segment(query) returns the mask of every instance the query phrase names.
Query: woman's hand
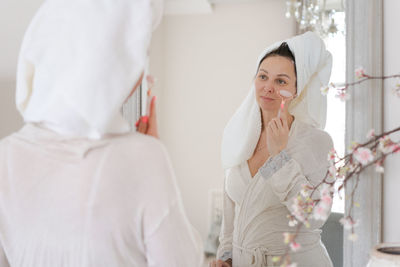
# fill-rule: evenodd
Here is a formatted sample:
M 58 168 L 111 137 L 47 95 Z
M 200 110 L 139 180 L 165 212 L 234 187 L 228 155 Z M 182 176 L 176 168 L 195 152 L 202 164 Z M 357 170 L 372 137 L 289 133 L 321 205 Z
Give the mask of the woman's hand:
M 230 258 L 227 262 L 220 260 L 213 260 L 211 263 L 210 261 L 209 267 L 229 267 L 233 266 L 231 265 L 231 261 Z
M 272 157 L 280 153 L 284 149 L 286 148 L 288 142 L 289 130 L 287 116 L 285 112 L 282 112 L 280 118 L 273 118 L 268 124 L 266 128 L 267 144 L 268 151 L 270 156 Z
M 155 138 L 159 138 L 158 133 L 157 124 L 155 103 L 156 97 L 154 96 L 151 101 L 150 108 L 150 112 L 149 116 L 143 116 L 137 121 L 135 126 L 136 126 L 138 132 L 155 137 Z

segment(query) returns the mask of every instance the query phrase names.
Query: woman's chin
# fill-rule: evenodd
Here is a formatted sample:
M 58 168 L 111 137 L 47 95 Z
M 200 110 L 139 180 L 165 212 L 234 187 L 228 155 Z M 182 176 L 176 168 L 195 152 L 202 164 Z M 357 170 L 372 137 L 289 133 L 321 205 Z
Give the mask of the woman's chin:
M 278 113 L 279 107 L 273 107 L 265 105 L 259 105 L 262 111 L 265 112 L 269 113 L 276 114 Z

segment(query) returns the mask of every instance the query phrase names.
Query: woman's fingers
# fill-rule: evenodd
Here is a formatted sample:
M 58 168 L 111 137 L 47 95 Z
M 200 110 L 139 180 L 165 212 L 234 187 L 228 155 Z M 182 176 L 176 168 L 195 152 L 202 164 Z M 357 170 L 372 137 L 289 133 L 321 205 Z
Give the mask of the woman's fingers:
M 282 124 L 284 129 L 289 130 L 288 124 L 287 121 L 287 117 L 286 112 L 284 112 L 281 114 L 281 118 Z
M 215 260 L 211 262 L 209 266 L 212 267 L 229 267 L 231 266 L 227 263 L 221 260 Z
M 282 122 L 280 118 L 275 118 L 271 120 L 275 121 L 274 122 L 276 126 L 276 128 L 278 131 L 282 131 L 283 129 L 283 127 Z
M 268 124 L 268 126 L 271 130 L 271 132 L 275 135 L 279 134 L 278 133 L 278 127 L 276 122 L 273 118 Z
M 221 260 L 212 260 L 214 261 L 210 262 L 209 267 L 231 267 L 228 263 Z
M 138 123 L 137 126 L 137 131 L 144 134 L 147 134 L 148 126 L 148 117 L 146 116 L 144 116 L 140 118 Z
M 150 112 L 149 117 L 147 134 L 152 136 L 156 138 L 158 138 L 158 129 L 157 125 L 156 108 L 155 102 L 156 100 L 156 96 L 153 96 L 153 97 L 150 104 Z
M 150 110 L 149 119 L 150 121 L 154 121 L 156 118 L 156 105 L 155 107 L 156 96 L 153 96 L 151 101 L 150 104 Z
M 266 130 L 267 132 L 266 131 L 267 135 L 266 135 L 267 137 L 267 141 L 273 134 L 274 136 L 274 131 L 272 125 L 269 123 L 267 126 Z
M 150 112 L 149 116 L 142 116 L 135 125 L 137 129 L 137 133 L 138 132 L 158 138 L 157 118 L 156 117 L 155 99 L 156 99 L 154 95 L 150 104 Z

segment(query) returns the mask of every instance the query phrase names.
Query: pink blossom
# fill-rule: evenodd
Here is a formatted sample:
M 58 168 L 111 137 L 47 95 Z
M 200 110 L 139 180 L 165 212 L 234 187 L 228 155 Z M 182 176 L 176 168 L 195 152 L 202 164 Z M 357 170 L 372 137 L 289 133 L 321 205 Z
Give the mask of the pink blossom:
M 344 90 L 339 92 L 336 95 L 337 99 L 338 98 L 342 101 L 346 101 L 350 99 L 351 98 L 350 95 L 351 94 L 349 94 L 345 91 Z
M 396 87 L 395 89 L 394 87 L 393 93 L 398 97 L 400 97 L 400 87 Z
M 358 147 L 353 153 L 355 159 L 363 165 L 367 165 L 369 163 L 373 161 L 374 157 L 370 149 L 368 148 L 362 147 Z
M 279 266 L 284 267 L 298 267 L 297 263 L 290 263 L 289 265 L 289 261 L 286 260 L 282 265 Z
M 400 79 L 397 79 L 397 81 L 395 87 L 393 89 L 393 94 L 397 95 L 397 97 L 400 97 Z
M 298 221 L 294 219 L 293 219 L 291 220 L 290 220 L 288 224 L 290 227 L 294 227 L 295 226 L 298 224 Z
M 334 192 L 333 186 L 332 186 L 329 184 L 324 183 L 321 187 L 320 189 L 320 193 L 321 197 L 322 197 L 326 195 L 332 195 L 330 194 Z
M 347 166 L 343 166 L 338 169 L 337 178 L 342 179 L 345 177 L 348 172 L 350 168 Z
M 292 235 L 289 233 L 285 232 L 284 234 L 283 232 L 284 238 L 284 243 L 287 244 L 290 242 L 291 242 L 292 238 Z
M 386 154 L 394 152 L 397 152 L 399 148 L 399 146 L 390 139 L 389 136 L 385 135 L 385 136 L 379 139 L 378 149 L 383 153 Z
M 355 74 L 357 79 L 361 79 L 361 78 L 365 77 L 365 71 L 363 67 L 357 67 L 359 68 L 355 69 Z
M 301 245 L 300 244 L 295 242 L 296 241 L 294 241 L 290 243 L 290 247 L 292 251 L 296 252 L 297 251 L 301 248 Z
M 353 153 L 354 151 L 360 144 L 354 141 L 352 141 L 350 146 L 349 147 L 348 151 L 349 153 Z
M 146 80 L 148 84 L 149 89 L 150 88 L 153 88 L 156 81 L 157 80 L 153 77 L 155 76 L 149 75 L 146 76 Z
M 330 87 L 328 86 L 324 86 L 320 88 L 321 94 L 325 96 L 328 94 Z
M 303 189 L 294 197 L 290 200 L 291 205 L 289 206 L 291 214 L 287 217 L 292 221 L 288 223 L 290 224 L 288 225 L 294 225 L 298 223 L 296 222 L 298 221 L 304 223 L 305 223 L 306 219 L 306 218 L 313 210 L 313 208 L 315 204 L 313 199 L 309 197 L 310 193 L 310 190 L 314 188 L 307 185 L 302 185 Z M 295 223 L 294 219 L 298 220 L 296 221 Z
M 324 203 L 326 206 L 330 206 L 332 203 L 332 197 L 329 195 L 324 195 L 321 200 L 323 204 Z
M 330 165 L 334 165 L 335 163 L 336 153 L 335 149 L 332 148 L 328 153 L 327 158 L 327 159 L 330 164 Z
M 340 219 L 339 222 L 343 225 L 344 229 L 347 229 L 348 230 L 353 228 L 354 227 L 358 226 L 358 221 L 354 220 L 350 217 L 344 217 Z
M 301 196 L 305 198 L 309 197 L 310 193 L 311 193 L 310 190 L 311 188 L 306 184 L 302 184 L 302 190 L 300 192 Z
M 313 218 L 316 220 L 320 220 L 324 221 L 328 218 L 330 210 L 330 206 L 328 207 L 327 205 L 319 203 L 314 209 L 313 212 Z
M 328 160 L 334 160 L 335 158 L 336 152 L 334 148 L 332 148 L 328 153 Z
M 305 220 L 305 217 L 303 205 L 304 205 L 302 200 L 297 197 L 293 199 L 293 202 L 291 206 L 292 209 L 291 212 L 296 219 L 302 222 Z
M 376 166 L 375 171 L 379 173 L 384 173 L 384 169 L 382 165 L 380 164 L 376 164 Z
M 304 197 L 308 197 L 310 193 L 309 192 L 308 190 L 304 189 L 303 188 L 300 192 L 300 194 Z
M 348 236 L 348 240 L 352 241 L 354 241 L 352 242 L 357 241 L 358 237 L 358 235 L 354 233 L 353 233 Z
M 326 220 L 328 217 L 330 213 L 332 202 L 332 200 L 333 186 L 332 186 L 328 184 L 323 184 L 320 189 L 320 200 L 316 206 L 313 210 L 313 216 L 315 220 Z
M 331 177 L 335 177 L 336 173 L 336 169 L 335 165 L 331 165 L 328 170 L 329 174 Z
M 375 137 L 375 131 L 376 130 L 372 129 L 367 133 L 367 137 L 366 135 L 367 139 L 371 139 Z
M 279 256 L 273 256 L 272 258 L 272 262 L 274 262 L 275 263 L 280 261 L 281 257 Z
M 358 166 L 358 164 L 355 164 L 353 163 L 347 166 L 349 167 L 348 171 L 349 173 L 353 172 Z

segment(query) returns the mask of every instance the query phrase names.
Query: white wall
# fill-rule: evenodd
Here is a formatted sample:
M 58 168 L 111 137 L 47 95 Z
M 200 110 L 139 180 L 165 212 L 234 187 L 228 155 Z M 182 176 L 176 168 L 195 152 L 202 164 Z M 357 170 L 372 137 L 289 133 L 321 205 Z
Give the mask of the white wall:
M 15 82 L 11 80 L 6 82 L 0 80 L 0 139 L 19 129 L 23 124 L 22 118 L 17 111 L 16 108 L 14 98 L 15 100 Z
M 1 0 L 0 5 L 0 40 L 2 40 L 0 44 L 0 79 L 4 79 L 13 80 L 15 76 L 15 72 L 17 64 L 17 60 L 20 47 L 24 33 L 31 19 L 43 0 Z
M 19 129 L 23 124 L 22 119 L 15 107 L 15 76 L 18 56 L 20 47 L 24 33 L 31 19 L 43 0 L 1 0 L 0 5 L 0 91 L 0 138 L 1 138 Z
M 182 193 L 185 207 L 190 220 L 205 239 L 208 231 L 208 195 L 210 189 L 221 189 L 224 175 L 221 165 L 220 154 L 221 139 L 224 126 L 247 94 L 255 71 L 257 58 L 263 49 L 274 42 L 292 36 L 295 30 L 294 22 L 285 18 L 285 1 L 275 0 L 248 3 L 216 5 L 212 15 L 168 16 L 164 18 L 161 28 L 155 33 L 151 52 L 150 70 L 160 79 L 156 93 L 159 98 L 158 117 L 160 124 L 161 139 L 165 143 L 170 154 Z
M 387 159 L 385 167 L 384 184 L 384 191 L 383 200 L 384 204 L 383 229 L 383 236 L 384 242 L 400 242 L 400 218 L 399 205 L 400 179 L 400 153 Z M 384 0 L 384 72 L 386 75 L 393 74 L 400 74 L 400 29 L 398 26 L 398 13 L 400 10 L 400 1 L 396 0 Z M 400 126 L 400 98 L 394 96 L 391 92 L 395 85 L 395 80 L 385 81 L 384 114 L 384 126 L 385 130 L 390 130 L 396 127 Z M 395 140 L 400 140 L 400 134 L 397 134 Z

